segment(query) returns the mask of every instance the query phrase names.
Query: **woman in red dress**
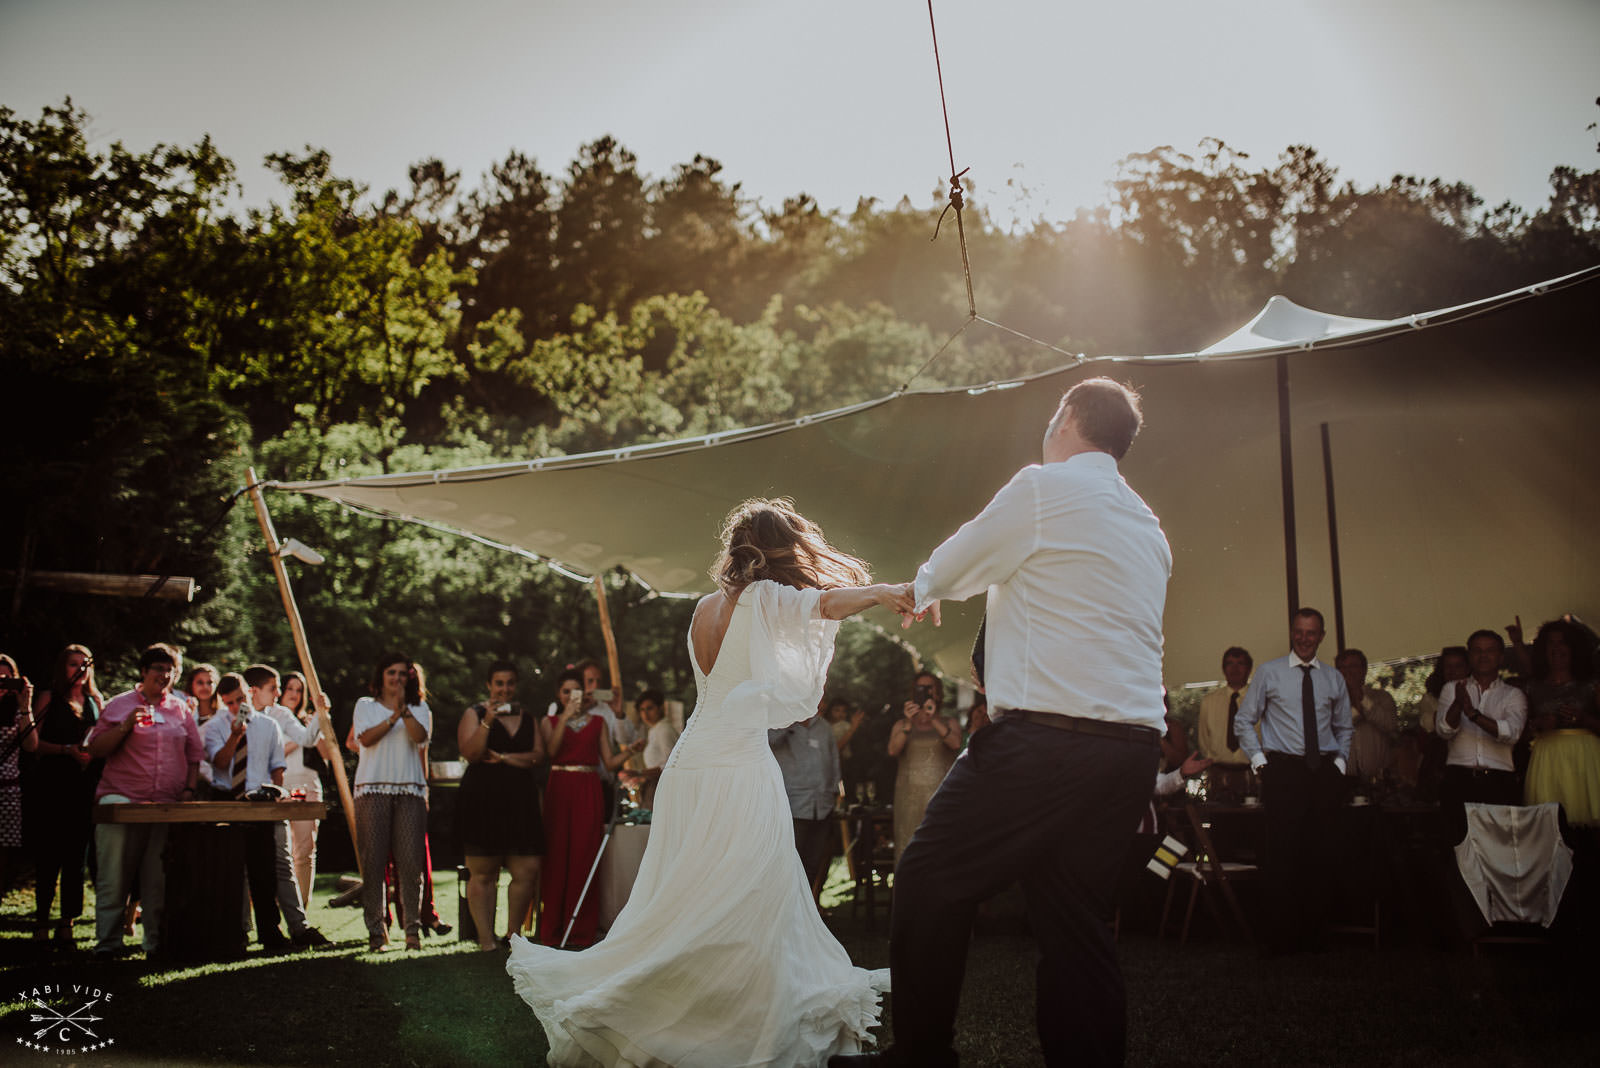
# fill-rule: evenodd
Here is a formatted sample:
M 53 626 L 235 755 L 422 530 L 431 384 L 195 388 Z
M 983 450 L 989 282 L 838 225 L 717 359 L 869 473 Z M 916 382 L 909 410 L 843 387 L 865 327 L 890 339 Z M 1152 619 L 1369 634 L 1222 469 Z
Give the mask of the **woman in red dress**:
M 614 753 L 604 717 L 593 713 L 594 699 L 584 696 L 582 673 L 569 669 L 558 676 L 558 713 L 545 718 L 539 727 L 552 765 L 544 800 L 546 851 L 541 874 L 541 906 L 537 939 L 546 945 L 559 946 L 600 848 L 607 816 L 603 804 L 599 765 L 615 770 L 644 745 L 641 741 Z M 594 943 L 598 921 L 598 887 L 592 884 L 582 903 L 566 945 L 581 948 Z

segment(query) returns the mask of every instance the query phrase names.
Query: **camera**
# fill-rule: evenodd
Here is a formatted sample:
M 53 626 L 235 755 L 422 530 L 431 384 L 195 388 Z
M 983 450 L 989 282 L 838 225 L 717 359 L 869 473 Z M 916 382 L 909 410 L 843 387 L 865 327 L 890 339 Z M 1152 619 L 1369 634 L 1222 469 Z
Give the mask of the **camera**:
M 21 676 L 7 676 L 5 677 L 0 677 L 0 692 L 20 692 L 24 689 L 25 681 Z
M 919 705 L 935 699 L 935 692 L 932 686 L 920 685 L 915 687 L 913 700 Z
M 590 695 L 597 704 L 609 704 L 613 698 L 613 691 L 609 689 L 597 689 Z

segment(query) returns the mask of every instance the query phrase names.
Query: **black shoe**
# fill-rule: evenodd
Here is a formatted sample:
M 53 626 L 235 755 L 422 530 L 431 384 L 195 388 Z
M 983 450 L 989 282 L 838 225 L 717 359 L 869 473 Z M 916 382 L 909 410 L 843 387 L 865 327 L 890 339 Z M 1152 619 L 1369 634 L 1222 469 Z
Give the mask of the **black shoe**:
M 437 935 L 442 937 L 451 934 L 454 929 L 452 925 L 442 922 L 437 922 L 429 928 L 424 928 L 425 932 L 430 934 Z
M 280 932 L 275 929 L 262 934 L 259 939 L 262 950 L 269 954 L 282 953 L 289 949 L 294 943 Z
M 334 944 L 315 927 L 306 927 L 292 936 L 290 940 L 295 946 L 303 948 L 326 948 Z

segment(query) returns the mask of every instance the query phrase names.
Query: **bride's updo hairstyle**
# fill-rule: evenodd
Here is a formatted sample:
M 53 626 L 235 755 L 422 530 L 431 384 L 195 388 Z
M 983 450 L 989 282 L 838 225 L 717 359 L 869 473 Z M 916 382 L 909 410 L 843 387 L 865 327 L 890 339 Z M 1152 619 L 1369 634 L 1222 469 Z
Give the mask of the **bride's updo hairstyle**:
M 869 583 L 870 576 L 866 563 L 829 545 L 819 527 L 798 513 L 788 499 L 748 499 L 727 516 L 721 534 L 723 548 L 708 574 L 723 591 L 731 593 L 759 580 L 770 580 L 795 588 L 829 589 Z

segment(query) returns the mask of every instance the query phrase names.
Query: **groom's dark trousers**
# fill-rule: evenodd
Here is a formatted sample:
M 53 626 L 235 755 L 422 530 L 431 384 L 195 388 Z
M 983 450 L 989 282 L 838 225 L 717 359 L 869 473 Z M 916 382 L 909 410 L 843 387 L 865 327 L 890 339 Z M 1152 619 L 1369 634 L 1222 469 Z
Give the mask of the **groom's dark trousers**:
M 894 1048 L 896 1063 L 921 1066 L 954 1065 L 953 1031 L 973 919 L 979 902 L 1017 881 L 1024 887 L 1031 926 L 1043 952 L 1037 975 L 1036 1025 L 1047 1065 L 1120 1065 L 1125 1057 L 1125 993 L 1110 925 L 1114 895 L 1126 853 L 1151 796 L 1159 755 L 1157 731 L 1090 722 L 1086 731 L 1070 731 L 1015 716 L 982 729 L 954 765 L 928 807 L 895 872 L 891 951 Z

